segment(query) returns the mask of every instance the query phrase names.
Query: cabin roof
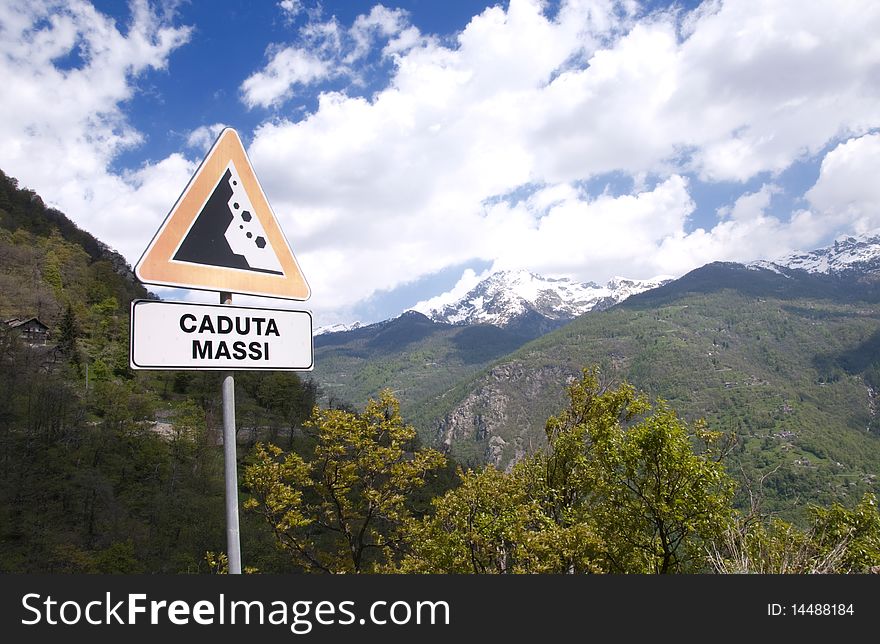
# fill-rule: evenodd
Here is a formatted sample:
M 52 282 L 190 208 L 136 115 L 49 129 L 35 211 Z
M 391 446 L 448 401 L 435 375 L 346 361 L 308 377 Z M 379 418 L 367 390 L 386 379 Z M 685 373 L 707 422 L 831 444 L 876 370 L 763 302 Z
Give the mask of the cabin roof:
M 25 319 L 13 318 L 5 321 L 6 324 L 12 328 L 18 328 L 26 325 L 29 323 L 34 322 L 45 330 L 49 329 L 48 325 L 47 325 L 41 321 L 36 317 L 31 317 Z

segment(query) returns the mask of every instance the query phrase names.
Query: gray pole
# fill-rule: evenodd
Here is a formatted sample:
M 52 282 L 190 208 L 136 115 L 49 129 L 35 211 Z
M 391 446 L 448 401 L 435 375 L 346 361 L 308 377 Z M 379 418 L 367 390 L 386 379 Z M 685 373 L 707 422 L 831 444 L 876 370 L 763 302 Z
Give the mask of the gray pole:
M 224 461 L 226 501 L 228 574 L 241 574 L 241 559 L 238 502 L 237 466 L 234 385 L 234 379 L 231 373 L 224 377 L 222 388 Z M 232 294 L 227 292 L 220 292 L 221 304 L 232 304 Z

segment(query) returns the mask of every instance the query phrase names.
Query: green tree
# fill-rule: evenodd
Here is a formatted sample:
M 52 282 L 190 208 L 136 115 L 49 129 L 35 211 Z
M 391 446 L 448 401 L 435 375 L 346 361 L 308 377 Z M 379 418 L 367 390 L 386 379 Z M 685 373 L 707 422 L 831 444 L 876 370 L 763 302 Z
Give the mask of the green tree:
M 411 547 L 398 570 L 408 573 L 434 573 L 469 574 L 528 572 L 527 542 L 530 534 L 539 532 L 546 522 L 537 501 L 530 497 L 522 479 L 503 473 L 490 465 L 479 471 L 460 472 L 461 486 L 435 501 L 433 514 L 423 520 L 411 520 L 407 527 L 406 538 Z
M 480 471 L 460 472 L 461 486 L 434 500 L 434 513 L 422 519 L 412 519 L 407 523 L 406 538 L 409 549 L 396 570 L 407 573 L 488 574 L 602 572 L 598 565 L 598 538 L 591 525 L 584 522 L 566 526 L 560 525 L 548 514 L 535 486 L 534 460 L 517 464 L 509 475 L 489 465 Z
M 880 516 L 874 495 L 867 493 L 854 508 L 850 509 L 836 503 L 827 508 L 813 505 L 809 509 L 810 524 L 803 528 L 777 518 L 762 516 L 756 512 L 738 518 L 711 547 L 711 561 L 716 572 L 743 574 L 833 574 L 874 572 L 880 567 Z
M 254 427 L 268 427 L 268 437 L 263 439 L 274 443 L 278 441 L 280 432 L 285 431 L 288 436 L 287 448 L 292 447 L 296 428 L 309 418 L 317 397 L 317 388 L 312 381 L 303 382 L 297 374 L 286 372 L 246 372 L 236 379 L 236 385 L 243 392 L 241 408 L 243 413 L 247 415 Z
M 405 572 L 529 572 L 580 573 L 584 572 L 665 573 L 705 569 L 708 560 L 706 545 L 724 531 L 732 516 L 733 483 L 719 463 L 724 452 L 721 434 L 709 432 L 701 422 L 689 427 L 661 401 L 653 407 L 627 383 L 611 388 L 601 387 L 596 371 L 585 371 L 581 380 L 569 386 L 569 407 L 547 421 L 548 450 L 526 459 L 505 474 L 492 468 L 462 475 L 462 486 L 434 501 L 434 514 L 407 525 L 408 553 L 399 566 Z
M 325 572 L 369 572 L 390 559 L 398 545 L 401 525 L 410 514 L 407 502 L 409 495 L 424 484 L 427 474 L 444 466 L 445 458 L 433 449 L 408 450 L 415 437 L 415 429 L 404 423 L 399 411 L 399 404 L 390 391 L 384 390 L 377 400 L 370 400 L 361 415 L 342 410 L 315 408 L 311 418 L 305 425 L 314 444 L 307 460 L 296 453 L 284 453 L 279 447 L 257 445 L 252 464 L 246 467 L 243 480 L 253 495 L 244 506 L 259 512 L 271 525 L 281 546 L 289 550 L 310 569 Z
M 829 552 L 843 544 L 844 553 L 841 557 L 838 572 L 866 573 L 880 566 L 880 511 L 878 511 L 876 496 L 867 492 L 854 508 L 849 509 L 836 502 L 829 507 L 811 506 L 810 511 L 813 531 L 821 551 Z
M 719 536 L 731 519 L 734 484 L 721 463 L 728 444 L 720 433 L 709 431 L 701 421 L 689 426 L 661 400 L 653 406 L 627 382 L 615 388 L 602 388 L 596 371 L 586 370 L 581 380 L 569 386 L 569 408 L 548 420 L 546 430 L 550 448 L 547 456 L 538 457 L 545 462 L 548 496 L 554 517 L 563 525 L 581 521 L 592 522 L 603 544 L 602 567 L 612 572 L 671 573 L 702 568 L 707 563 L 704 544 Z
M 61 298 L 63 291 L 63 279 L 62 274 L 57 257 L 51 255 L 47 257 L 43 272 L 43 278 L 48 285 L 51 286 L 54 294 L 57 299 Z
M 6 212 L 8 213 L 11 209 L 13 207 L 6 189 L 4 185 L 6 177 L 5 178 L 5 174 L 0 180 L 0 211 Z
M 68 303 L 59 325 L 59 337 L 58 346 L 60 351 L 68 360 L 72 364 L 79 368 L 81 360 L 78 344 L 78 340 L 80 333 L 79 327 L 75 313 L 71 304 Z

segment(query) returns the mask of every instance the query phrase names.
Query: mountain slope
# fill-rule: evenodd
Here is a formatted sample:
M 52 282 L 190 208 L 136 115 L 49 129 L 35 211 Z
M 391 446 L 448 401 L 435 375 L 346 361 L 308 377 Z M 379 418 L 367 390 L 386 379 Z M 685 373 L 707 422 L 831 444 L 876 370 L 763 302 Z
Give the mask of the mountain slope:
M 415 422 L 427 425 L 433 402 L 439 394 L 530 340 L 563 325 L 584 311 L 605 309 L 630 296 L 666 282 L 667 278 L 640 281 L 616 278 L 603 288 L 593 284 L 581 284 L 565 279 L 546 279 L 524 271 L 495 273 L 481 282 L 463 298 L 438 310 L 428 310 L 431 316 L 411 310 L 394 319 L 364 326 L 358 324 L 323 328 L 315 335 L 315 378 L 329 401 L 360 406 L 383 388 L 390 387 L 401 399 L 403 411 Z
M 341 332 L 323 334 L 315 336 L 315 364 L 313 376 L 330 403 L 359 406 L 385 388 L 391 388 L 401 400 L 402 409 L 411 421 L 438 395 L 463 379 L 481 370 L 492 361 L 510 353 L 530 339 L 513 331 L 489 325 L 455 326 L 436 322 L 415 311 L 409 311 L 394 319 Z
M 667 286 L 636 296 L 609 310 L 585 315 L 561 329 L 530 342 L 471 381 L 460 384 L 434 401 L 434 438 L 465 462 L 489 461 L 503 467 L 544 443 L 543 421 L 565 405 L 564 386 L 586 366 L 600 364 L 604 379 L 626 379 L 653 396 L 662 397 L 688 419 L 705 417 L 711 426 L 740 436 L 731 467 L 754 480 L 764 473 L 773 472 L 765 482 L 770 506 L 792 512 L 800 499 L 838 500 L 868 488 L 877 489 L 876 473 L 880 471 L 880 421 L 877 417 L 880 387 L 880 291 L 875 282 L 802 272 L 795 278 L 733 264 L 713 264 L 695 271 Z

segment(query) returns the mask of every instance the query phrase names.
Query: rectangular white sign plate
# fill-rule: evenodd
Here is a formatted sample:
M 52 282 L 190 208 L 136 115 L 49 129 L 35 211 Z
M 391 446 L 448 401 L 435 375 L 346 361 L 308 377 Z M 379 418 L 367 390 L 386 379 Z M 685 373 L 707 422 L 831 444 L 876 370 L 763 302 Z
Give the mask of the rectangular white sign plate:
M 131 306 L 130 366 L 134 369 L 173 370 L 233 370 L 306 371 L 313 368 L 312 314 L 307 311 L 141 300 L 135 300 Z

